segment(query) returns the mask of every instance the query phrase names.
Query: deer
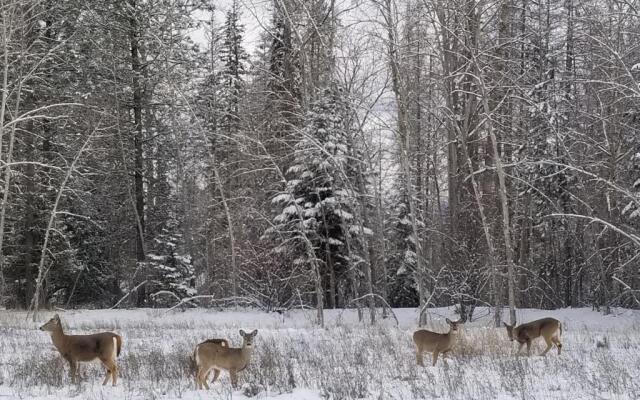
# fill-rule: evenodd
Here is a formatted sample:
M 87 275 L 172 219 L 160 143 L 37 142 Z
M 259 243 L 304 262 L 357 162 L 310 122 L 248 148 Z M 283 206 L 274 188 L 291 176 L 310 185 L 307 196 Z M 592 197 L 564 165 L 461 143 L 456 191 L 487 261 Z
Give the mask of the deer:
M 510 325 L 504 322 L 503 323 L 507 330 L 508 336 L 511 341 L 517 340 L 520 344 L 516 354 L 520 354 L 523 346 L 527 344 L 527 355 L 530 355 L 531 341 L 541 336 L 543 337 L 547 345 L 546 349 L 540 355 L 545 356 L 555 343 L 560 356 L 562 347 L 559 337 L 562 333 L 562 326 L 561 322 L 553 318 L 543 318 L 516 326 L 514 320 L 514 324 Z
M 93 334 L 81 335 L 68 335 L 64 333 L 61 320 L 58 313 L 46 323 L 39 328 L 39 329 L 50 333 L 54 345 L 65 360 L 69 363 L 70 369 L 70 378 L 75 382 L 78 372 L 78 363 L 92 361 L 96 359 L 100 360 L 107 370 L 105 378 L 102 384 L 105 386 L 111 377 L 113 386 L 116 386 L 118 369 L 117 368 L 116 359 L 120 354 L 122 347 L 122 337 L 112 332 L 105 332 Z
M 413 340 L 416 346 L 416 355 L 417 365 L 424 366 L 422 353 L 426 351 L 431 352 L 433 360 L 431 365 L 435 366 L 438 358 L 438 355 L 442 353 L 444 359 L 447 353 L 452 350 L 457 338 L 460 328 L 462 324 L 462 320 L 452 321 L 447 318 L 446 321 L 450 328 L 449 332 L 443 334 L 434 332 L 427 330 L 417 330 L 413 335 Z
M 237 374 L 248 366 L 251 360 L 253 349 L 253 341 L 258 332 L 257 329 L 250 333 L 245 333 L 242 329 L 239 332 L 243 340 L 242 348 L 230 348 L 225 339 L 226 346 L 222 343 L 218 343 L 207 341 L 201 343 L 197 345 L 194 352 L 194 356 L 196 363 L 196 389 L 210 389 L 207 382 L 209 373 L 213 368 L 214 372 L 212 383 L 213 384 L 219 376 L 221 369 L 228 370 L 233 388 L 237 388 Z
M 227 339 L 221 338 L 215 338 L 211 339 L 208 339 L 200 343 L 196 346 L 196 350 L 201 344 L 210 343 L 216 344 L 222 347 L 229 347 L 229 343 Z M 196 355 L 194 351 L 194 355 L 191 358 L 192 363 L 194 372 L 196 369 L 197 371 L 197 368 L 195 360 Z M 209 375 L 210 371 L 208 372 L 204 380 L 208 380 Z

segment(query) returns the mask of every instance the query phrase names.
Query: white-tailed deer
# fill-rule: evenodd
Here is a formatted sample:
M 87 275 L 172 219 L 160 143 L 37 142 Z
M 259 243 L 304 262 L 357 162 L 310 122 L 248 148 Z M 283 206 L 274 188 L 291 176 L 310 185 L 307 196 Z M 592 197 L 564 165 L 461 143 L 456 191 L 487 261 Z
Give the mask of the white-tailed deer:
M 85 362 L 99 359 L 103 364 L 107 370 L 106 376 L 103 382 L 105 386 L 111 376 L 114 387 L 117 381 L 117 368 L 116 359 L 119 355 L 122 347 L 122 337 L 112 332 L 107 332 L 85 335 L 66 335 L 63 330 L 60 318 L 57 314 L 40 328 L 40 330 L 50 332 L 53 343 L 64 359 L 69 363 L 70 369 L 70 377 L 75 380 L 78 370 L 78 362 Z
M 558 350 L 558 355 L 560 355 L 562 346 L 559 337 L 562 333 L 562 327 L 561 322 L 553 318 L 545 318 L 533 321 L 517 326 L 503 323 L 506 328 L 510 341 L 517 340 L 520 344 L 517 354 L 521 352 L 523 346 L 527 344 L 527 354 L 530 355 L 530 349 L 532 340 L 542 336 L 546 342 L 547 346 L 541 355 L 545 355 L 552 347 L 554 343 Z
M 206 341 L 197 345 L 194 353 L 194 357 L 196 364 L 196 385 L 197 389 L 210 389 L 207 380 L 209 372 L 213 369 L 214 375 L 212 383 L 218 378 L 221 369 L 228 370 L 233 388 L 237 387 L 237 373 L 245 369 L 250 362 L 253 350 L 253 341 L 258 332 L 257 330 L 247 334 L 242 330 L 238 331 L 243 338 L 243 343 L 242 348 L 230 348 L 226 342 L 226 346 L 221 343 Z
M 426 330 L 418 330 L 413 335 L 413 340 L 416 346 L 416 359 L 418 365 L 424 366 L 422 353 L 426 351 L 431 352 L 433 357 L 433 366 L 435 366 L 437 361 L 438 355 L 442 353 L 444 358 L 446 354 L 451 350 L 457 338 L 459 332 L 459 328 L 462 324 L 461 320 L 453 322 L 448 319 L 445 320 L 450 327 L 449 333 L 443 334 L 437 333 Z
M 196 350 L 199 345 L 207 343 L 211 343 L 219 345 L 223 347 L 229 347 L 229 343 L 226 339 L 216 338 L 212 338 L 214 339 L 209 339 L 204 341 L 200 343 L 196 346 Z M 197 365 L 195 365 L 195 351 L 194 353 L 193 362 L 195 367 L 194 370 L 197 370 Z M 209 371 L 204 379 L 208 381 L 210 371 Z

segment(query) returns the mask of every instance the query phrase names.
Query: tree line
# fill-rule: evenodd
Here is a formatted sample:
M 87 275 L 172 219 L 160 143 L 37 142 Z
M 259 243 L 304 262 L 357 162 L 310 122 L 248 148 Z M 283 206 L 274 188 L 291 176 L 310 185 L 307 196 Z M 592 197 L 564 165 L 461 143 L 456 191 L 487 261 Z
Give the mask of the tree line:
M 0 106 L 0 300 L 5 307 L 169 307 L 250 305 L 267 311 L 314 307 L 322 324 L 324 308 L 357 307 L 372 323 L 390 307 L 427 307 L 456 304 L 463 319 L 472 318 L 476 306 L 544 308 L 590 306 L 608 312 L 612 306 L 640 307 L 640 1 L 532 0 L 274 0 L 265 5 L 233 0 L 224 8 L 207 0 L 1 0 L 0 56 L 2 95 Z M 242 14 L 258 14 L 259 37 L 248 46 Z M 194 43 L 194 31 L 205 38 Z

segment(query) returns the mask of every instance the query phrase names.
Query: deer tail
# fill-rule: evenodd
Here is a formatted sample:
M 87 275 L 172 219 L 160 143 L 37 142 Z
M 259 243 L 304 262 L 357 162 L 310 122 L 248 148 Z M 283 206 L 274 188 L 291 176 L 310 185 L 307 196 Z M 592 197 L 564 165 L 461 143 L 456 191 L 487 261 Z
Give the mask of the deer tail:
M 195 373 L 197 370 L 199 366 L 199 361 L 198 350 L 199 344 L 195 349 L 193 355 L 190 356 L 190 365 L 191 371 Z
M 559 329 L 560 335 L 561 337 L 563 332 L 562 326 L 562 324 L 560 321 L 559 325 Z
M 122 347 L 122 337 L 118 335 L 115 335 L 113 339 L 114 340 L 115 350 L 115 354 L 117 358 L 120 355 Z
M 200 344 L 199 346 L 196 346 L 194 353 L 194 361 L 197 366 L 200 365 L 199 349 Z

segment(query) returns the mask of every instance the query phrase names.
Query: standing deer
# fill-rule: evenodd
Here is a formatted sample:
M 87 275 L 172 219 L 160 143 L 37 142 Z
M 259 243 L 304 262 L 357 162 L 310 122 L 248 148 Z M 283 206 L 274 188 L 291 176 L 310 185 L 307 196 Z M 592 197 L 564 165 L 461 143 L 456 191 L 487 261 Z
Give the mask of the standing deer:
M 53 343 L 64 359 L 69 363 L 70 369 L 70 376 L 72 380 L 76 379 L 78 371 L 78 362 L 85 362 L 94 360 L 97 358 L 101 361 L 107 370 L 106 376 L 103 382 L 105 386 L 111 376 L 113 386 L 115 386 L 117 381 L 117 371 L 116 359 L 119 355 L 122 347 L 122 337 L 112 332 L 104 332 L 95 334 L 83 335 L 66 335 L 63 330 L 60 318 L 57 314 L 41 327 L 40 330 L 50 332 Z
M 242 348 L 230 348 L 226 342 L 220 343 L 206 341 L 197 345 L 194 352 L 194 356 L 196 363 L 196 389 L 210 389 L 207 380 L 210 369 L 214 370 L 213 384 L 219 376 L 221 369 L 228 370 L 233 388 L 237 387 L 237 373 L 245 369 L 250 362 L 253 350 L 253 341 L 258 332 L 257 330 L 247 334 L 242 330 L 238 331 L 243 338 L 243 343 Z
M 450 327 L 449 333 L 443 334 L 437 333 L 426 330 L 418 330 L 413 335 L 413 340 L 416 346 L 416 359 L 418 365 L 424 366 L 422 353 L 426 351 L 432 352 L 433 358 L 433 366 L 435 366 L 437 361 L 438 356 L 441 352 L 444 358 L 446 354 L 451 350 L 457 338 L 459 332 L 459 328 L 462 324 L 461 320 L 456 321 L 454 322 L 448 319 L 445 320 Z
M 225 339 L 218 338 L 214 338 L 212 339 L 208 339 L 200 343 L 196 346 L 196 350 L 201 344 L 210 343 L 216 344 L 222 347 L 229 347 L 229 342 Z M 193 363 L 194 367 L 193 371 L 197 370 L 197 366 L 195 364 L 195 359 L 196 355 L 194 351 L 194 355 L 191 359 Z M 206 374 L 205 380 L 208 380 L 210 371 Z
M 516 327 L 515 324 L 509 325 L 503 322 L 504 326 L 506 327 L 509 338 L 512 341 L 517 340 L 520 344 L 517 354 L 520 354 L 523 346 L 527 344 L 527 355 L 530 355 L 530 349 L 532 340 L 542 336 L 547 344 L 547 348 L 541 354 L 543 357 L 552 347 L 554 343 L 558 350 L 560 356 L 562 345 L 558 337 L 562 334 L 562 327 L 561 322 L 553 318 L 544 318 L 520 325 Z

